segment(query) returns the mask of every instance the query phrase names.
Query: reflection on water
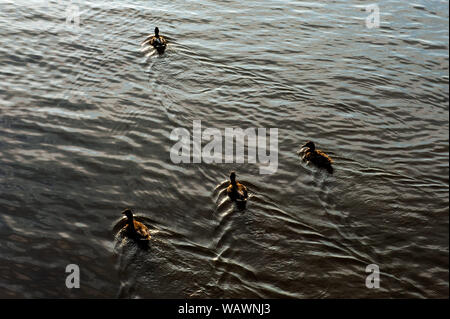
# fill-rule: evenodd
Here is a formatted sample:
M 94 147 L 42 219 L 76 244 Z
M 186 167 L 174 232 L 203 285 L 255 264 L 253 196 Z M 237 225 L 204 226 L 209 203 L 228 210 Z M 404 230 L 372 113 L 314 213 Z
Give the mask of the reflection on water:
M 364 1 L 338 1 L 323 3 L 296 1 L 200 1 L 196 2 L 128 1 L 72 1 L 79 10 L 80 26 L 66 24 L 67 3 L 55 1 L 0 1 L 1 30 L 0 147 L 0 297 L 96 297 L 146 298 L 273 297 L 311 298 L 448 297 L 449 128 L 448 115 L 448 1 L 379 1 L 381 26 L 369 30 L 365 25 L 366 13 Z M 170 159 L 170 133 L 175 127 L 191 130 L 194 119 L 211 128 L 279 128 L 278 172 L 260 176 L 258 164 L 174 164 Z M 153 233 L 147 248 L 116 235 L 123 208 L 132 207 Z M 334 159 L 334 175 L 303 164 L 296 153 L 306 140 L 313 140 Z M 250 197 L 244 210 L 229 201 L 226 195 L 227 177 L 232 169 L 249 189 Z M 152 55 L 139 44 L 157 27 L 172 41 L 163 55 Z M 66 289 L 64 267 L 72 263 L 81 266 L 81 289 Z M 368 264 L 378 264 L 381 271 L 380 289 L 367 289 L 365 268 Z

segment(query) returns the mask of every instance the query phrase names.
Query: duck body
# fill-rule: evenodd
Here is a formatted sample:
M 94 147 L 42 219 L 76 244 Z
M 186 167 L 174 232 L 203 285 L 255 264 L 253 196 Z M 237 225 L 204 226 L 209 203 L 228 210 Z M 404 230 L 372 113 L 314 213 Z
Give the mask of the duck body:
M 228 187 L 227 188 L 227 194 L 232 201 L 246 201 L 248 197 L 248 193 L 247 188 L 236 180 L 236 176 L 234 172 L 231 172 L 230 177 L 230 183 Z
M 156 49 L 159 54 L 165 53 L 164 52 L 167 46 L 167 41 L 164 37 L 159 35 L 159 30 L 157 26 L 155 29 L 155 35 L 149 37 L 146 41 Z
M 317 167 L 326 169 L 329 173 L 333 173 L 333 169 L 332 165 L 333 161 L 329 156 L 320 150 L 316 150 L 313 142 L 308 142 L 300 148 L 299 154 L 303 161 L 307 162 L 308 164 L 311 163 Z
M 122 212 L 122 214 L 126 215 L 127 219 L 127 225 L 123 227 L 123 229 L 128 237 L 139 240 L 150 240 L 151 237 L 148 228 L 142 223 L 135 220 L 131 210 L 127 209 Z

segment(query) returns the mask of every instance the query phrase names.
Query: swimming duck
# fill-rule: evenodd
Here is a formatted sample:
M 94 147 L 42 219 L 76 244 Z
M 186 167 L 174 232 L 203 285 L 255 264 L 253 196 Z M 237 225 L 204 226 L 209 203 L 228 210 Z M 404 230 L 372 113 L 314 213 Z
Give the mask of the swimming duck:
M 155 48 L 159 54 L 165 53 L 164 52 L 165 50 L 167 45 L 167 41 L 164 37 L 159 35 L 159 28 L 157 27 L 155 27 L 155 35 L 151 36 L 148 37 L 144 42 L 144 43 L 147 42 Z
M 308 164 L 311 163 L 320 168 L 325 168 L 329 173 L 333 173 L 333 169 L 331 165 L 333 161 L 329 156 L 320 150 L 316 150 L 313 142 L 309 141 L 303 145 L 299 152 L 300 157 L 301 156 L 302 160 L 307 162 Z
M 128 236 L 139 240 L 148 240 L 151 238 L 150 233 L 147 227 L 142 223 L 135 220 L 132 212 L 131 209 L 126 209 L 121 213 L 124 214 L 127 218 L 127 225 L 123 227 L 123 228 Z
M 227 193 L 228 195 L 232 201 L 246 201 L 248 197 L 248 195 L 247 188 L 236 180 L 236 174 L 233 170 L 230 174 L 230 183 L 228 187 L 227 188 Z

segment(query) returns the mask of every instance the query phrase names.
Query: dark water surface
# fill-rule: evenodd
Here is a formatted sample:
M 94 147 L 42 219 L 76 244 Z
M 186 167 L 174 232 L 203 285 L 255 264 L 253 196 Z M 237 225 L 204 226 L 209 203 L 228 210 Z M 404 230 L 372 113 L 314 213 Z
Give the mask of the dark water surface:
M 449 124 L 448 1 L 378 1 L 382 21 L 379 28 L 366 28 L 366 1 L 73 1 L 79 10 L 80 26 L 65 24 L 71 1 L 0 1 L 0 297 L 88 297 L 161 298 L 174 297 L 371 298 L 388 297 L 425 298 L 448 297 L 449 281 Z M 259 175 L 260 164 L 174 164 L 170 158 L 170 132 L 177 127 L 192 131 L 193 120 L 201 120 L 203 128 L 278 128 L 278 171 L 271 175 Z M 148 248 L 114 238 L 114 230 L 121 226 L 120 210 L 132 206 L 154 235 Z M 334 175 L 301 164 L 296 152 L 306 140 L 312 140 L 335 159 Z M 252 193 L 245 211 L 229 203 L 224 192 L 227 176 L 233 168 Z M 156 25 L 172 40 L 165 54 L 157 57 L 139 46 Z M 67 289 L 65 267 L 74 262 L 81 270 L 81 289 Z M 366 289 L 366 265 L 378 264 L 381 274 L 380 289 Z

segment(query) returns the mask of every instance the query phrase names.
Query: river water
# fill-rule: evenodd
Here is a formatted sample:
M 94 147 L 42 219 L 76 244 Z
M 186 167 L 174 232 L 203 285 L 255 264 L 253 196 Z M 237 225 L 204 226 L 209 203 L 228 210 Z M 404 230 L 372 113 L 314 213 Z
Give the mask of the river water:
M 0 1 L 0 298 L 429 298 L 449 298 L 449 116 L 448 1 L 378 0 L 379 26 L 374 11 L 366 11 L 367 1 L 159 1 Z M 251 128 L 278 128 L 277 169 L 273 174 L 260 174 L 261 163 L 174 163 L 169 154 L 176 141 L 169 139 L 173 129 L 183 128 L 192 134 L 194 121 L 201 121 L 202 129 Z M 115 236 L 123 222 L 120 212 L 130 206 L 153 234 L 148 247 Z M 295 152 L 309 139 L 334 159 L 334 175 L 303 164 Z M 229 203 L 224 192 L 231 169 L 250 190 L 250 198 L 245 209 Z M 140 44 L 157 25 L 170 42 L 165 54 L 158 56 Z M 67 264 L 80 266 L 80 289 L 66 288 Z M 380 286 L 370 290 L 366 285 L 366 266 L 374 264 L 380 268 Z

